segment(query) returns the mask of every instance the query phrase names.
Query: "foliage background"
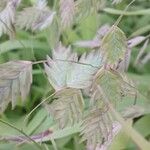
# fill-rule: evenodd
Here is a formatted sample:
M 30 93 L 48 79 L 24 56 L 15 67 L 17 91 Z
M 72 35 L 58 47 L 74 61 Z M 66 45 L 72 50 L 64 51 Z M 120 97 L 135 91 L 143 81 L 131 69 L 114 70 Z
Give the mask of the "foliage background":
M 45 59 L 47 54 L 51 55 L 52 46 L 57 39 L 55 39 L 57 32 L 57 26 L 50 27 L 45 31 L 39 32 L 35 34 L 30 32 L 17 29 L 17 33 L 16 38 L 18 39 L 14 41 L 10 41 L 6 35 L 0 38 L 0 64 L 11 60 L 29 60 L 34 61 L 41 60 Z M 61 39 L 65 45 L 68 45 L 74 43 L 79 40 L 87 40 L 93 38 L 98 28 L 102 25 L 106 23 L 111 25 L 115 22 L 119 15 L 113 14 L 112 15 L 112 11 L 107 9 L 108 8 L 118 9 L 122 10 L 129 4 L 130 0 L 124 0 L 119 4 L 113 6 L 111 0 L 104 1 L 104 5 L 98 14 L 94 14 L 88 15 L 85 19 L 81 20 L 77 26 L 73 26 L 73 28 L 65 31 Z M 33 82 L 30 94 L 27 101 L 23 104 L 18 101 L 17 107 L 13 110 L 11 110 L 11 106 L 8 107 L 4 114 L 1 115 L 1 119 L 6 121 L 18 128 L 21 129 L 24 127 L 24 119 L 27 114 L 48 95 L 54 92 L 42 71 L 43 65 L 34 65 L 33 72 Z M 150 32 L 150 0 L 136 0 L 126 13 L 131 11 L 136 13 L 134 15 L 126 14 L 120 22 L 119 26 L 126 34 L 128 38 L 139 35 L 148 35 Z M 137 83 L 139 91 L 143 94 L 149 99 L 150 97 L 150 61 L 145 64 L 141 66 L 134 66 L 134 62 L 139 51 L 139 50 L 143 43 L 132 49 L 131 60 L 128 72 L 129 76 Z M 29 135 L 38 133 L 48 128 L 53 125 L 52 117 L 47 117 L 46 111 L 41 107 L 34 112 L 30 118 L 28 125 L 24 129 L 25 133 Z M 60 139 L 56 140 L 56 144 L 58 149 L 65 150 L 81 150 L 86 148 L 84 143 L 79 144 L 79 134 L 74 134 Z M 133 120 L 133 126 L 136 129 L 148 140 L 150 140 L 150 114 L 145 114 Z M 136 149 L 136 145 L 127 137 L 123 131 L 115 138 L 112 145 L 111 145 L 110 149 L 115 150 L 122 150 L 120 149 L 132 150 Z M 16 145 L 13 143 L 7 143 L 0 142 L 0 150 L 18 149 L 19 150 L 32 150 L 37 148 L 32 144 L 28 144 Z M 16 135 L 21 134 L 12 128 L 0 123 L 0 136 L 9 135 Z M 45 149 L 53 149 L 52 142 L 47 142 L 41 146 Z M 22 7 L 26 7 L 31 5 L 35 0 L 24 0 L 22 6 Z M 88 49 L 74 47 L 74 50 L 81 54 Z M 143 15 L 138 15 L 139 10 L 148 10 Z M 150 43 L 146 49 L 144 55 L 150 52 Z M 51 8 L 53 4 L 53 0 L 48 0 L 49 5 Z M 122 107 L 129 104 L 122 103 L 119 107 Z M 21 40 L 25 47 L 20 44 L 17 40 Z M 143 96 L 138 99 L 140 102 L 144 100 Z M 131 124 L 132 120 L 129 120 L 129 124 Z

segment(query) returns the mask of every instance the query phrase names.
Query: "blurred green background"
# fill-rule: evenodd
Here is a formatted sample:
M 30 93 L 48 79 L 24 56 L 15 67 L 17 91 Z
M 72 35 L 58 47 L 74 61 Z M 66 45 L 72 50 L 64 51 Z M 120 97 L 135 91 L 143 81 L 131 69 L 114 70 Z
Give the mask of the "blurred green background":
M 51 55 L 51 51 L 53 47 L 55 41 L 57 41 L 57 26 L 53 25 L 44 31 L 33 33 L 29 31 L 17 30 L 16 40 L 10 41 L 6 35 L 2 36 L 0 39 L 0 64 L 11 60 L 28 60 L 35 61 L 42 60 L 46 59 L 46 55 Z M 74 47 L 73 43 L 80 40 L 88 40 L 93 39 L 94 36 L 99 27 L 105 24 L 113 25 L 119 16 L 117 10 L 123 10 L 130 2 L 130 0 L 124 0 L 120 3 L 116 5 L 112 5 L 112 0 L 101 0 L 102 4 L 102 8 L 96 13 L 90 14 L 83 19 L 78 23 L 74 25 L 71 29 L 66 30 L 61 36 L 61 39 L 65 46 L 72 45 L 74 50 L 80 54 L 86 51 L 90 51 L 87 49 Z M 13 110 L 11 110 L 11 106 L 10 104 L 5 112 L 0 118 L 12 124 L 16 127 L 20 129 L 25 126 L 23 120 L 28 113 L 44 98 L 49 94 L 53 93 L 53 90 L 48 81 L 45 75 L 42 71 L 44 66 L 41 64 L 39 65 L 34 65 L 33 70 L 33 82 L 30 94 L 25 104 L 18 102 L 17 107 Z M 150 0 L 135 0 L 135 2 L 131 5 L 119 24 L 119 26 L 125 33 L 128 39 L 141 35 L 142 36 L 146 36 L 150 34 Z M 132 49 L 130 64 L 127 74 L 135 81 L 139 90 L 144 96 L 139 96 L 136 102 L 142 105 L 146 105 L 147 100 L 150 100 L 150 61 L 148 61 L 144 64 L 138 65 L 134 65 L 135 60 L 140 50 L 144 43 L 139 44 L 139 45 Z M 47 116 L 47 112 L 41 107 L 31 115 L 27 128 L 25 127 L 24 132 L 30 135 L 38 133 L 52 126 L 54 121 L 50 118 L 52 117 Z M 80 150 L 85 149 L 85 143 L 79 143 L 79 134 L 74 134 L 61 139 L 55 141 L 59 150 Z M 148 140 L 150 140 L 150 114 L 145 114 L 133 120 L 129 120 L 129 123 L 133 123 L 133 127 L 138 131 Z M 137 149 L 136 145 L 121 131 L 117 136 L 111 145 L 110 149 L 115 150 L 133 150 Z M 8 143 L 0 142 L 0 150 L 8 150 L 12 149 L 21 150 L 36 150 L 36 147 L 32 144 L 25 144 L 17 145 L 13 143 Z M 20 134 L 15 130 L 1 123 L 0 124 L 0 136 L 7 135 L 16 135 Z M 27 7 L 33 4 L 35 0 L 22 0 L 21 8 Z M 52 143 L 50 141 L 43 144 L 42 143 L 43 149 L 53 149 Z M 143 58 L 150 53 L 150 44 L 148 44 L 142 56 Z M 119 107 L 126 105 L 132 104 L 133 101 L 128 100 L 127 103 L 125 101 L 121 103 Z M 53 0 L 48 0 L 49 6 L 52 7 L 53 5 Z M 143 9 L 143 13 L 139 12 Z M 22 45 L 19 41 L 21 41 Z

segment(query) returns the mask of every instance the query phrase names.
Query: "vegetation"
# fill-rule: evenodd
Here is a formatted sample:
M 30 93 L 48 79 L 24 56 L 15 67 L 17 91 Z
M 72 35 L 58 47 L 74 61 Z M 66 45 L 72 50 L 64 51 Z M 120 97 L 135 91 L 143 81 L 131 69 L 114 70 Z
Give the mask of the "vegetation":
M 132 150 L 137 149 L 146 150 L 150 150 L 150 83 L 150 52 L 149 35 L 150 27 L 150 0 L 134 0 L 130 1 L 126 0 L 43 0 L 0 0 L 0 150 L 6 150 L 10 149 L 19 150 L 78 150 L 119 150 L 123 149 Z

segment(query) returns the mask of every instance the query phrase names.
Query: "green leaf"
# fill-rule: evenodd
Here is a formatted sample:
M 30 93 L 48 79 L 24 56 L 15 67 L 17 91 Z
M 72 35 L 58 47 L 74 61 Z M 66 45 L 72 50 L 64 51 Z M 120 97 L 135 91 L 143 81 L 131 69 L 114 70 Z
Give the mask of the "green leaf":
M 125 55 L 125 53 L 127 49 L 127 40 L 125 36 L 125 35 L 121 29 L 116 26 L 112 26 L 112 27 L 108 33 L 106 34 L 102 40 L 101 46 L 100 50 L 102 51 L 104 58 L 105 59 L 107 64 L 112 64 L 110 65 L 116 64 L 119 60 L 123 60 Z
M 28 150 L 26 149 L 31 150 L 37 150 L 37 148 L 34 144 L 28 143 L 20 145 L 18 145 L 14 143 L 8 143 L 6 144 L 0 144 L 0 149 L 3 150 L 11 150 L 9 149 L 18 150 Z M 41 145 L 41 149 L 44 150 L 45 150 L 44 147 L 44 145 Z
M 150 31 L 150 25 L 146 25 L 146 26 L 143 27 L 143 26 L 135 31 L 135 32 L 132 33 L 130 37 L 133 37 L 141 35 L 149 31 Z
M 122 149 L 126 149 L 129 145 L 129 142 L 132 142 L 129 137 L 130 136 L 126 135 L 124 130 L 122 128 L 121 130 L 118 134 L 117 136 L 116 134 L 116 136 L 112 142 L 111 147 L 110 145 L 110 150 Z M 132 125 L 132 120 L 130 120 L 128 121 L 127 119 L 127 124 Z
M 24 121 L 25 116 L 18 116 L 20 115 L 16 114 L 15 113 L 10 111 L 10 113 L 8 117 L 1 117 L 1 119 L 9 123 L 10 124 L 14 125 L 16 128 L 21 129 L 24 125 L 23 121 Z M 20 135 L 20 133 L 17 133 L 19 132 L 10 127 L 5 125 L 6 124 L 0 123 L 0 134 L 1 132 L 0 136 L 2 137 L 6 137 L 12 135 Z
M 150 129 L 149 131 L 150 123 L 150 114 L 149 114 L 147 115 L 146 115 L 137 121 L 134 125 L 135 129 L 141 133 L 144 137 L 146 137 L 150 135 Z
M 45 42 L 41 42 L 36 40 L 33 40 L 32 42 L 28 40 L 18 40 L 20 41 L 16 40 L 9 40 L 0 44 L 0 54 L 2 54 L 8 52 L 12 50 L 19 49 L 37 49 L 48 50 L 49 48 L 49 47 Z
M 134 11 L 127 11 L 119 10 L 111 8 L 106 8 L 102 10 L 104 11 L 111 14 L 120 15 L 122 14 L 126 16 L 131 16 L 134 15 L 132 16 L 137 15 L 149 15 L 150 13 L 150 9 L 146 9 Z
M 46 122 L 47 116 L 49 119 L 48 118 L 49 122 L 49 126 L 52 122 L 52 117 L 50 120 L 50 117 L 48 115 L 46 110 L 44 109 L 40 109 L 34 116 L 32 120 L 30 120 L 26 128 L 25 129 L 26 133 L 28 133 L 30 135 L 36 132 L 37 133 L 41 132 L 39 131 L 39 127 L 40 129 L 43 123 L 44 125 Z

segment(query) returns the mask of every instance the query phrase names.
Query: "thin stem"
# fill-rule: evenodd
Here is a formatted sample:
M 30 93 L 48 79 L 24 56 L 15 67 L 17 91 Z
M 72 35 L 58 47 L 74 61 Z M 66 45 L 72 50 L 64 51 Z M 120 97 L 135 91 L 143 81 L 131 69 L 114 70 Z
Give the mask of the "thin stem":
M 41 64 L 42 63 L 46 63 L 48 61 L 46 60 L 42 60 L 38 61 L 32 62 L 32 65 Z
M 118 112 L 114 109 L 112 105 L 109 105 L 110 108 L 112 112 L 115 116 L 117 120 L 121 123 L 122 126 L 125 131 L 125 132 L 135 143 L 141 150 L 149 150 L 150 148 L 150 143 L 141 136 L 141 134 L 139 134 L 134 128 L 133 129 L 131 125 L 127 124 Z
M 56 93 L 57 92 L 54 93 L 47 97 L 43 100 L 33 109 L 32 110 L 29 114 L 25 117 L 24 122 L 26 122 L 32 113 L 38 108 L 45 102 L 48 100 L 49 100 L 49 98 L 53 97 Z
M 30 136 L 29 137 L 36 142 L 41 143 L 43 140 L 44 139 L 46 138 L 48 142 L 48 140 L 49 140 L 51 135 L 52 135 L 53 131 L 51 129 L 47 129 L 49 130 L 46 130 L 36 135 Z M 15 142 L 20 143 L 17 145 L 20 145 L 26 143 L 26 137 L 24 136 L 15 136 L 11 137 L 13 136 L 10 137 L 6 136 L 8 137 L 4 137 L 0 139 L 2 142 L 2 140 Z M 49 138 L 47 139 L 48 136 Z
M 94 68 L 100 69 L 100 67 L 95 66 L 91 64 L 79 62 L 71 60 L 67 60 L 57 59 L 53 59 L 55 62 L 55 60 L 58 61 L 66 62 L 79 64 L 87 66 L 90 66 Z M 34 65 L 42 63 L 45 63 L 49 61 L 46 60 L 42 60 L 40 61 L 36 61 L 32 63 Z
M 38 149 L 42 150 L 41 146 L 29 136 L 21 130 L 17 128 L 11 124 L 1 119 L 0 118 L 0 122 L 16 130 L 26 137 L 26 138 L 34 143 Z
M 14 31 L 10 29 L 4 21 L 0 18 L 0 22 L 4 25 L 5 25 L 6 28 L 12 33 L 14 33 Z M 18 42 L 25 48 L 26 48 L 24 44 L 19 40 L 17 39 Z
M 94 66 L 91 64 L 79 62 L 70 60 L 65 60 L 57 59 L 55 60 L 61 61 L 73 63 L 79 64 L 87 66 L 90 66 L 94 68 L 101 69 L 99 67 L 95 66 Z
M 123 17 L 125 12 L 128 10 L 129 6 L 133 4 L 135 1 L 136 0 L 132 0 L 126 7 L 123 12 L 119 17 L 115 23 L 114 25 L 117 26 L 118 26 L 118 25 Z
M 39 64 L 38 62 L 37 65 L 39 69 L 39 71 L 40 69 L 45 79 L 48 80 L 45 74 L 45 73 Z M 31 48 L 31 49 L 33 56 L 35 62 L 36 60 L 36 59 L 34 51 L 33 46 Z M 30 45 L 34 45 L 33 44 L 33 32 L 32 35 L 31 42 L 32 44 Z M 49 83 L 49 82 L 48 81 L 48 83 Z
M 83 123 L 77 123 L 70 127 L 66 127 L 66 128 L 53 131 L 52 129 L 47 129 L 49 130 L 44 131 L 41 133 L 40 134 L 31 136 L 30 138 L 33 138 L 31 139 L 39 143 L 40 142 L 44 142 L 48 141 L 52 139 L 56 139 L 54 140 L 60 139 L 73 134 L 77 133 L 81 131 L 81 124 Z M 7 141 L 18 142 L 22 142 L 21 144 L 26 142 L 25 140 L 25 136 L 19 137 L 20 136 L 16 137 L 10 137 L 2 138 Z
M 54 0 L 53 9 L 54 10 L 56 10 L 58 0 Z
M 123 14 L 125 16 L 132 16 L 145 15 L 150 15 L 150 9 L 145 9 L 141 10 L 133 11 L 124 12 L 124 11 L 111 8 L 104 8 L 103 11 L 110 14 L 118 15 Z

